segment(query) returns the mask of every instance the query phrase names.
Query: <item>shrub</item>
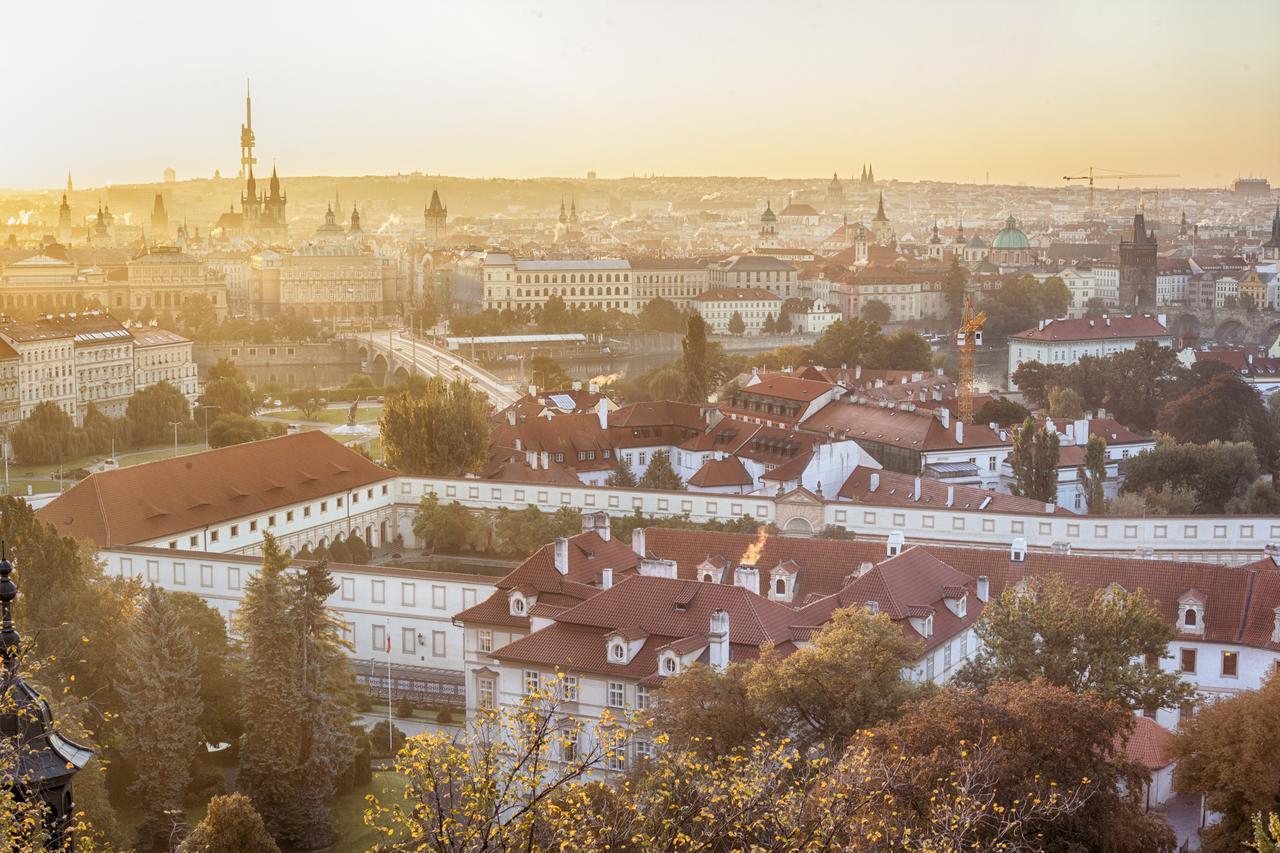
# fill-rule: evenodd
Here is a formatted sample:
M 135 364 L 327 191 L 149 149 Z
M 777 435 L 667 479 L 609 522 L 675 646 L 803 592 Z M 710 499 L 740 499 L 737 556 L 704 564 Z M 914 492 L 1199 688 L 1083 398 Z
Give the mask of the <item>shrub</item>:
M 402 697 L 396 700 L 395 709 L 395 716 L 403 718 L 408 718 L 414 716 L 414 707 L 412 701 L 407 697 Z
M 390 725 L 391 737 L 390 751 L 388 751 L 388 731 L 389 721 L 381 720 L 369 729 L 368 736 L 371 749 L 371 756 L 375 758 L 386 758 L 394 756 L 403 747 L 406 737 L 404 732 L 394 725 Z

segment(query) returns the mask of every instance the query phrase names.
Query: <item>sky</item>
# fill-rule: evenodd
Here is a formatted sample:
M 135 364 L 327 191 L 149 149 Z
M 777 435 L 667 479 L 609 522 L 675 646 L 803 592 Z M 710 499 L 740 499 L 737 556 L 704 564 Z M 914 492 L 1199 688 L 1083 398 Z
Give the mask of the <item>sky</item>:
M 7 69 L 0 90 L 0 188 L 61 187 L 70 168 L 78 186 L 157 181 L 167 166 L 183 178 L 236 173 L 246 78 L 251 78 L 260 170 L 276 161 L 282 175 L 360 175 L 416 171 L 470 177 L 683 175 L 850 176 L 870 161 L 878 178 L 1057 185 L 1091 165 L 1119 171 L 1178 174 L 1152 186 L 1222 186 L 1238 176 L 1263 175 L 1280 185 L 1280 54 L 1262 34 L 1280 32 L 1280 3 L 1275 0 L 1077 0 L 916 0 L 909 2 L 710 0 L 493 0 L 385 2 L 263 0 L 204 3 L 73 0 L 53 3 L 6 4 L 0 51 Z

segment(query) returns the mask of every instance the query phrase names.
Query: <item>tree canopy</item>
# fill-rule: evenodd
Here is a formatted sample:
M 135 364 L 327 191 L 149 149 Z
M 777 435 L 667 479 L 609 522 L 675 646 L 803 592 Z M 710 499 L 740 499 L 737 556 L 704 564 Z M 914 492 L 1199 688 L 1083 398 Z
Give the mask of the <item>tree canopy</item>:
M 405 473 L 447 476 L 460 476 L 479 468 L 489 451 L 490 403 L 479 389 L 461 380 L 447 382 L 437 377 L 432 377 L 426 381 L 421 397 L 406 393 L 392 394 L 385 403 L 380 420 L 384 451 L 389 465 Z

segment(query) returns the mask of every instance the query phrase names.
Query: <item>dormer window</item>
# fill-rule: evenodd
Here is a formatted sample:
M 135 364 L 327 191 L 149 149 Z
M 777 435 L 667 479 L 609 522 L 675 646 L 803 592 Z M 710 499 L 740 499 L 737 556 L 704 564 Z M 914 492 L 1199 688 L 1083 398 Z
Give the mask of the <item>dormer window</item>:
M 933 633 L 933 615 L 928 615 L 924 621 L 924 636 L 927 638 L 931 637 Z
M 786 582 L 784 578 L 778 577 L 775 582 L 775 593 L 778 597 L 782 597 L 786 595 Z
M 1207 600 L 1204 594 L 1195 589 L 1191 589 L 1179 597 L 1178 628 L 1179 633 L 1186 634 L 1194 634 L 1203 636 L 1205 632 L 1205 608 Z
M 957 614 L 960 618 L 964 618 L 967 614 L 967 596 L 966 596 L 959 599 L 957 607 Z
M 705 583 L 713 583 L 713 578 L 710 572 L 704 572 L 701 577 L 701 581 Z
M 1183 625 L 1189 628 L 1195 628 L 1198 623 L 1198 616 L 1197 611 L 1193 608 L 1187 607 L 1184 612 Z
M 676 674 L 678 670 L 678 660 L 673 656 L 665 656 L 663 663 L 663 670 L 665 674 L 670 675 Z

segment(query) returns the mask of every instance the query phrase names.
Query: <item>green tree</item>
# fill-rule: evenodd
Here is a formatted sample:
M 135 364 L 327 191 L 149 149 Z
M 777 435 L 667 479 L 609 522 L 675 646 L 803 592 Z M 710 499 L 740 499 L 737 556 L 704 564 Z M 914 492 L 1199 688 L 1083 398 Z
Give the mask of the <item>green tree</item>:
M 29 415 L 14 428 L 10 436 L 16 458 L 25 464 L 45 465 L 73 459 L 85 451 L 84 435 L 75 428 L 72 419 L 55 402 L 45 400 L 36 404 Z
M 958 254 L 952 253 L 950 265 L 944 279 L 943 291 L 947 306 L 947 316 L 952 326 L 958 326 L 962 317 L 964 300 L 966 295 L 969 276 L 967 268 L 962 265 Z
M 1114 586 L 1087 594 L 1060 575 L 1027 578 L 1019 587 L 1011 586 L 987 605 L 974 631 L 982 642 L 978 652 L 957 675 L 960 683 L 984 687 L 1000 681 L 1032 681 L 1039 678 L 1077 692 L 1092 691 L 1131 710 L 1175 707 L 1195 694 L 1194 689 L 1176 674 L 1145 663 L 1146 659 L 1165 657 L 1175 632 L 1142 589 L 1130 591 Z
M 646 469 L 638 484 L 639 488 L 670 490 L 680 490 L 683 486 L 683 482 L 672 467 L 669 454 L 666 450 L 654 452 Z
M 903 703 L 917 694 L 917 688 L 901 676 L 918 659 L 921 649 L 920 644 L 905 637 L 900 627 L 882 613 L 872 614 L 866 607 L 856 606 L 838 609 L 808 645 L 785 656 L 772 647 L 763 651 L 744 677 L 747 696 L 756 713 L 782 730 L 795 736 L 802 742 L 821 742 L 838 749 L 856 732 L 894 716 Z
M 734 311 L 728 323 L 728 332 L 733 335 L 740 335 L 744 334 L 746 330 L 746 326 L 740 312 Z
M 231 377 L 225 377 L 206 382 L 204 389 L 198 400 L 199 405 L 212 407 L 219 415 L 228 414 L 248 416 L 257 411 L 258 406 L 257 397 L 244 380 Z
M 538 314 L 537 324 L 540 331 L 547 333 L 556 333 L 568 331 L 573 322 L 573 316 L 567 307 L 563 298 L 558 295 L 553 295 L 546 300 Z
M 1007 428 L 1015 424 L 1020 424 L 1031 415 L 1026 408 L 1007 398 L 990 398 L 975 412 L 974 422 L 978 424 L 996 423 L 998 426 Z
M 436 376 L 427 380 L 423 396 L 416 398 L 404 393 L 394 394 L 386 400 L 380 420 L 382 440 L 388 464 L 404 473 L 444 476 L 459 476 L 479 468 L 489 451 L 490 405 L 483 392 L 468 383 L 458 380 L 448 383 Z
M 1122 492 L 1106 502 L 1106 512 L 1111 515 L 1137 517 L 1154 516 L 1177 516 L 1194 514 L 1199 499 L 1192 489 L 1185 487 L 1175 487 L 1166 483 L 1158 489 L 1150 487 L 1141 492 Z
M 354 680 L 341 637 L 341 626 L 325 602 L 337 588 L 324 562 L 310 564 L 296 577 L 284 572 L 290 562 L 270 533 L 264 534 L 262 571 L 249 580 L 237 618 L 244 649 L 245 665 L 241 693 L 241 714 L 245 728 L 240 755 L 240 786 L 249 794 L 273 837 L 288 844 L 331 844 L 334 830 L 327 806 L 338 776 L 349 763 L 355 746 L 348 726 L 354 710 Z
M 283 423 L 268 424 L 249 417 L 233 414 L 217 416 L 209 425 L 209 444 L 212 449 L 239 444 L 285 434 L 287 429 Z
M 647 395 L 640 399 L 667 400 L 684 400 L 687 394 L 691 393 L 688 376 L 678 364 L 664 367 L 652 372 L 649 376 L 647 386 Z
M 767 335 L 772 335 L 777 331 L 775 319 L 773 313 L 768 313 L 762 324 L 761 333 Z
M 1044 427 L 1039 427 L 1029 418 L 1012 433 L 1012 449 L 1008 457 L 1016 481 L 1012 489 L 1013 493 L 1047 503 L 1057 501 L 1057 467 L 1059 459 L 1059 440 L 1057 434 Z
M 210 299 L 203 294 L 194 294 L 185 299 L 178 317 L 178 321 L 187 335 L 197 340 L 205 340 L 213 338 L 216 334 L 218 324 L 215 307 Z
M 555 360 L 545 355 L 536 355 L 530 361 L 530 376 L 532 383 L 541 389 L 546 390 L 564 389 L 570 386 L 572 380 L 568 372 Z
M 708 392 L 712 385 L 713 372 L 710 348 L 707 339 L 708 328 L 703 318 L 695 312 L 690 314 L 686 324 L 686 331 L 682 344 L 682 363 L 684 382 L 684 393 L 682 399 L 688 402 L 704 403 L 707 399 Z
M 1248 384 L 1233 374 L 1224 372 L 1213 376 L 1207 383 L 1174 400 L 1164 407 L 1159 416 L 1160 429 L 1182 442 L 1205 444 L 1215 441 L 1237 441 L 1241 435 L 1252 443 L 1263 466 L 1269 469 L 1274 466 L 1278 442 L 1276 424 L 1258 393 Z
M 1196 512 L 1204 514 L 1223 514 L 1234 497 L 1243 497 L 1261 473 L 1253 447 L 1246 443 L 1215 443 L 1207 445 L 1187 444 L 1161 440 L 1154 449 L 1144 451 L 1128 460 L 1122 492 L 1148 496 L 1165 488 L 1188 491 L 1196 496 Z
M 1242 512 L 1249 515 L 1280 516 L 1280 491 L 1272 481 L 1257 480 L 1249 487 L 1243 502 Z
M 413 520 L 413 528 L 415 535 L 424 545 L 424 549 L 428 548 L 433 551 L 455 551 L 461 549 L 467 540 L 470 526 L 470 515 L 467 509 L 455 500 L 447 505 L 440 505 L 436 494 L 429 494 L 422 498 Z
M 890 369 L 899 370 L 928 371 L 932 364 L 932 351 L 927 341 L 911 329 L 903 328 L 884 339 L 884 366 Z
M 1081 486 L 1081 490 L 1084 495 L 1088 512 L 1098 514 L 1105 512 L 1106 502 L 1104 487 L 1106 476 L 1107 444 L 1100 435 L 1089 435 L 1081 464 L 1077 468 L 1077 476 Z
M 892 312 L 890 306 L 882 300 L 876 299 L 869 299 L 861 305 L 860 316 L 866 322 L 881 325 L 889 322 L 892 316 Z
M 242 794 L 214 796 L 209 802 L 205 816 L 177 849 L 179 853 L 274 853 L 279 853 L 279 847 L 267 831 L 261 817 L 254 808 L 251 800 Z
M 222 356 L 212 365 L 207 369 L 206 378 L 207 383 L 223 379 L 231 379 L 243 382 L 247 381 L 243 372 L 235 362 Z
M 140 850 L 169 851 L 174 830 L 174 812 L 181 812 L 184 795 L 191 778 L 191 764 L 200 741 L 199 719 L 203 710 L 199 695 L 198 658 L 190 633 L 180 621 L 163 592 L 152 585 L 145 594 L 122 653 L 121 678 L 118 687 L 124 702 L 124 721 L 128 736 L 124 749 L 137 768 L 131 791 L 142 807 L 142 820 L 137 831 L 137 844 Z
M 1280 683 L 1280 675 L 1274 671 L 1259 690 L 1238 692 L 1230 697 L 1204 703 L 1190 719 L 1184 719 L 1180 734 L 1173 742 L 1172 753 L 1179 760 L 1173 776 L 1178 790 L 1205 792 L 1207 808 L 1221 815 L 1221 821 L 1202 832 L 1203 849 L 1212 853 L 1241 850 L 1253 835 L 1253 817 L 1259 812 L 1280 812 Z
M 347 545 L 350 555 L 352 563 L 360 565 L 367 565 L 370 561 L 372 555 L 368 546 L 358 533 L 352 533 L 347 540 Z
M 352 554 L 345 540 L 337 539 L 329 546 L 328 555 L 328 559 L 335 563 L 344 564 L 348 564 L 352 563 Z
M 1044 407 L 1048 405 L 1049 394 L 1052 388 L 1064 386 L 1069 374 L 1069 367 L 1062 365 L 1045 365 L 1035 360 L 1020 363 L 1010 377 L 1024 397 L 1034 407 Z
M 199 720 L 200 737 L 207 745 L 217 745 L 230 742 L 242 733 L 237 701 L 238 663 L 228 638 L 226 621 L 219 612 L 194 593 L 180 592 L 165 592 L 165 597 L 179 624 L 187 631 L 196 652 L 198 673 L 198 693 L 202 710 Z
M 645 304 L 638 318 L 638 327 L 643 330 L 662 332 L 681 332 L 685 327 L 685 319 L 683 314 L 671 301 L 661 297 L 655 297 Z
M 727 755 L 743 748 L 771 724 L 759 714 L 748 694 L 745 678 L 751 664 L 734 662 L 723 672 L 702 664 L 695 664 L 666 679 L 645 716 L 647 722 L 658 732 L 667 736 L 670 746 L 676 749 L 686 749 L 708 756 Z
M 1095 320 L 1100 319 L 1106 314 L 1107 306 L 1105 300 L 1099 297 L 1092 297 L 1087 300 L 1085 315 L 1086 318 Z
M 873 367 L 881 367 L 884 360 L 884 340 L 878 323 L 855 318 L 835 322 L 824 331 L 813 347 L 814 362 L 833 367 L 838 365 Z
M 1083 409 L 1080 395 L 1072 388 L 1062 388 L 1056 387 L 1050 389 L 1048 399 L 1049 415 L 1058 420 L 1077 420 L 1083 416 Z
M 126 416 L 133 441 L 136 445 L 153 445 L 172 441 L 172 422 L 187 426 L 190 422 L 190 405 L 182 392 L 168 383 L 162 381 L 137 391 L 127 401 Z
M 605 486 L 620 488 L 634 488 L 637 484 L 637 480 L 629 465 L 620 453 L 615 453 L 615 463 L 606 480 Z

